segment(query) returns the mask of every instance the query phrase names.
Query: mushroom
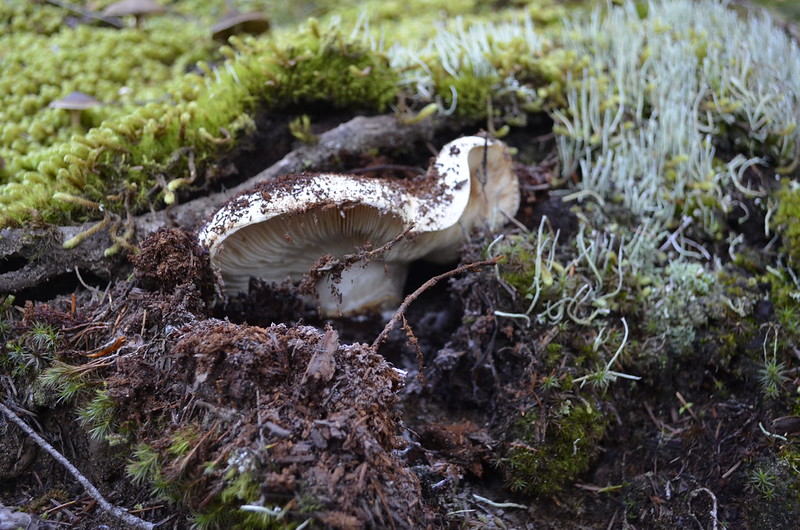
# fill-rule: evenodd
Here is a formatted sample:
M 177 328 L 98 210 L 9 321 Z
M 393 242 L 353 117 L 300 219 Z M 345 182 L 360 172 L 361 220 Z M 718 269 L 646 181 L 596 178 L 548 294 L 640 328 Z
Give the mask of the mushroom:
M 409 262 L 420 259 L 443 263 L 453 261 L 472 230 L 481 226 L 494 229 L 516 213 L 520 200 L 518 182 L 507 146 L 499 141 L 477 136 L 461 137 L 444 146 L 424 177 L 410 180 L 370 178 L 355 175 L 317 174 L 291 175 L 263 183 L 233 199 L 215 214 L 199 233 L 200 242 L 208 248 L 212 264 L 219 270 L 227 293 L 247 292 L 251 276 L 270 282 L 281 282 L 288 278 L 297 283 L 323 255 L 342 257 L 365 245 L 381 246 L 408 231 L 408 236 L 398 240 L 377 259 L 368 260 L 345 269 L 338 284 L 326 275 L 316 282 L 316 293 L 321 315 L 328 317 L 388 308 L 400 302 Z
M 242 33 L 257 35 L 268 31 L 270 27 L 270 22 L 268 18 L 261 13 L 257 12 L 242 13 L 234 11 L 227 14 L 217 21 L 211 29 L 213 39 L 225 42 L 231 35 Z
M 73 128 L 80 129 L 81 111 L 98 106 L 101 102 L 89 95 L 79 91 L 74 91 L 63 98 L 50 103 L 48 107 L 53 108 L 69 110 L 71 115 L 71 124 Z
M 118 17 L 131 15 L 135 17 L 135 25 L 138 29 L 142 27 L 142 19 L 147 16 L 165 12 L 166 10 L 163 6 L 151 0 L 121 0 L 108 6 L 102 11 L 102 15 L 106 17 Z

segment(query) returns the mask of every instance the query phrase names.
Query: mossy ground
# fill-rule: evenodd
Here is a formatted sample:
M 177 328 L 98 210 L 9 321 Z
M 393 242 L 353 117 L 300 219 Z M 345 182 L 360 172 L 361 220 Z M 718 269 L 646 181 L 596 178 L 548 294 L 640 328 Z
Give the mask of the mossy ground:
M 379 353 L 413 373 L 403 390 L 381 355 L 358 345 L 324 349 L 324 325 L 289 286 L 254 285 L 250 295 L 215 306 L 213 279 L 203 252 L 186 232 L 164 231 L 137 247 L 142 254 L 104 292 L 88 286 L 49 300 L 4 300 L 0 305 L 0 366 L 5 400 L 37 413 L 40 425 L 88 475 L 126 507 L 140 506 L 149 520 L 170 516 L 171 526 L 278 528 L 302 525 L 353 526 L 522 527 L 533 522 L 555 528 L 586 526 L 793 528 L 800 505 L 797 440 L 800 430 L 796 347 L 800 315 L 797 164 L 797 44 L 766 18 L 737 18 L 720 2 L 614 2 L 588 16 L 575 5 L 542 2 L 280 3 L 270 13 L 275 24 L 270 35 L 213 43 L 206 28 L 222 11 L 215 2 L 171 2 L 172 14 L 146 21 L 143 29 L 113 29 L 45 3 L 7 2 L 0 7 L 3 112 L 0 129 L 0 226 L 65 223 L 140 212 L 193 198 L 227 185 L 222 163 L 247 164 L 243 147 L 276 117 L 295 124 L 285 139 L 313 140 L 305 117 L 395 111 L 407 120 L 431 104 L 454 121 L 448 137 L 482 127 L 503 135 L 516 150 L 524 200 L 515 224 L 497 235 L 479 235 L 461 256 L 465 262 L 503 254 L 497 267 L 457 279 L 418 301 L 408 320 L 422 350 L 423 372 L 406 333 L 397 333 Z M 21 456 L 3 460 L 1 501 L 43 516 L 53 500 L 89 505 L 71 479 L 5 426 L 0 454 Z M 105 104 L 84 114 L 78 130 L 49 102 L 75 89 L 90 92 Z M 335 322 L 346 341 L 370 341 L 381 325 L 370 318 Z M 309 375 L 297 369 L 323 353 L 335 369 Z M 86 515 L 58 508 L 47 515 L 63 522 L 91 525 Z M 263 8 L 264 2 L 240 2 L 240 9 Z

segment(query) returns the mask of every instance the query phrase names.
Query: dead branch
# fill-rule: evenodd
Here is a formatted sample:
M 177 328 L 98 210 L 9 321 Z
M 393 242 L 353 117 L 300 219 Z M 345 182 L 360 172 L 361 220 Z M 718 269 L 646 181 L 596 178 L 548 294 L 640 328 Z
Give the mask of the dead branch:
M 479 268 L 494 265 L 505 256 L 499 256 L 492 259 L 466 264 L 432 278 L 424 283 L 412 293 L 408 295 L 370 347 L 376 350 L 385 341 L 389 334 L 403 318 L 405 312 L 412 302 L 416 300 L 424 291 L 434 286 L 440 281 L 457 275 L 467 271 L 477 271 Z
M 148 530 L 155 528 L 155 524 L 148 522 L 129 513 L 122 508 L 111 504 L 78 469 L 12 411 L 0 400 L 0 410 L 9 420 L 13 422 L 38 444 L 41 448 L 48 452 L 53 458 L 64 466 L 77 481 L 83 485 L 89 495 L 96 500 L 102 509 L 114 517 L 133 527 Z
M 195 230 L 229 199 L 262 181 L 327 165 L 336 158 L 358 155 L 365 152 L 393 148 L 421 141 L 430 141 L 436 132 L 444 127 L 445 121 L 435 116 L 414 124 L 401 124 L 393 114 L 370 117 L 359 116 L 322 134 L 318 143 L 312 146 L 303 146 L 287 154 L 283 159 L 232 189 L 202 197 L 158 211 L 132 217 L 132 227 L 140 240 L 164 226 L 175 226 Z M 92 227 L 96 222 L 75 226 L 53 226 L 38 228 L 3 229 L 0 233 L 0 293 L 16 293 L 52 280 L 77 268 L 87 271 L 102 279 L 110 279 L 118 268 L 120 257 L 104 257 L 104 251 L 114 244 L 106 229 L 88 237 L 75 249 L 68 250 L 61 247 L 64 242 Z
M 44 0 L 48 3 L 57 6 L 88 19 L 93 19 L 113 27 L 120 29 L 124 28 L 124 24 L 119 19 L 112 17 L 107 17 L 87 9 L 82 8 L 81 6 L 64 1 L 58 0 Z

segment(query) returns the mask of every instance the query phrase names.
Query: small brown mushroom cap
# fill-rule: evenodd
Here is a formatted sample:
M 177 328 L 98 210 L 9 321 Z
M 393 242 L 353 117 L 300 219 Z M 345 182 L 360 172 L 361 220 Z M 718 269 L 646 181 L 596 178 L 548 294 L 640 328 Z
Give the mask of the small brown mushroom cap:
M 408 230 L 410 237 L 397 241 L 378 258 L 360 262 L 344 270 L 336 286 L 326 275 L 316 283 L 317 299 L 322 315 L 327 317 L 388 308 L 400 302 L 409 262 L 419 259 L 446 262 L 457 258 L 460 247 L 476 227 L 496 228 L 516 213 L 520 201 L 518 182 L 507 147 L 501 142 L 477 136 L 460 138 L 446 145 L 422 179 L 414 180 L 368 178 L 354 175 L 319 174 L 293 175 L 267 182 L 233 199 L 214 215 L 199 234 L 199 241 L 208 248 L 212 263 L 221 273 L 227 293 L 247 292 L 251 276 L 279 284 L 288 278 L 297 283 L 323 255 L 341 257 L 369 244 L 376 249 Z M 332 292 L 333 288 L 341 295 L 341 301 Z
M 102 11 L 102 15 L 107 17 L 120 16 L 126 16 L 130 15 L 139 16 L 166 12 L 166 8 L 152 0 L 121 0 L 108 6 Z
M 79 91 L 74 91 L 63 98 L 54 101 L 49 104 L 49 108 L 55 108 L 71 110 L 85 110 L 100 105 L 101 102 L 89 95 Z
M 70 111 L 70 118 L 72 127 L 76 129 L 80 129 L 81 111 L 100 105 L 101 102 L 89 95 L 79 91 L 74 91 L 63 98 L 52 102 L 49 105 L 50 108 L 64 109 Z
M 212 39 L 220 41 L 226 41 L 231 35 L 242 33 L 257 35 L 268 31 L 270 27 L 270 21 L 266 16 L 258 12 L 250 12 L 246 13 L 232 12 L 224 16 L 211 28 L 212 34 Z

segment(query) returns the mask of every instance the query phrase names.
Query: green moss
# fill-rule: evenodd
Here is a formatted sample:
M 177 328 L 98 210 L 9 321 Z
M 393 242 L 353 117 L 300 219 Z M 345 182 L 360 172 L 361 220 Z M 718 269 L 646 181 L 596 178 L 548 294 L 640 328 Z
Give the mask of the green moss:
M 147 194 L 176 153 L 193 151 L 199 167 L 234 146 L 237 137 L 252 133 L 255 126 L 251 116 L 259 108 L 274 109 L 292 105 L 320 102 L 365 111 L 383 110 L 397 97 L 398 79 L 385 57 L 343 37 L 335 28 L 322 32 L 315 22 L 287 37 L 263 40 L 231 38 L 231 46 L 219 51 L 229 58 L 214 68 L 198 63 L 204 75 L 181 73 L 199 58 L 213 59 L 211 40 L 198 27 L 190 24 L 177 30 L 178 21 L 171 26 L 154 25 L 149 35 L 133 29 L 115 30 L 80 25 L 76 30 L 65 28 L 53 35 L 15 35 L 14 50 L 25 50 L 4 57 L 5 74 L 0 82 L 12 83 L 3 102 L 0 157 L 6 162 L 0 172 L 0 226 L 21 223 L 36 209 L 49 222 L 80 220 L 73 207 L 50 200 L 54 192 L 66 192 L 103 204 L 108 211 L 122 212 L 126 190 L 135 185 L 134 209 L 143 209 L 151 198 Z M 78 135 L 67 126 L 67 113 L 46 107 L 49 102 L 77 88 L 109 103 L 84 118 L 90 129 Z M 67 66 L 56 64 L 49 50 L 58 48 Z M 26 78 L 55 68 L 66 78 L 49 76 Z M 39 97 L 29 109 L 14 97 Z M 185 161 L 169 170 L 187 173 Z M 30 57 L 41 58 L 42 64 L 30 69 Z M 107 85 L 85 85 L 92 79 L 104 79 Z M 121 70 L 108 72 L 107 63 Z M 17 39 L 30 40 L 25 47 Z
M 789 449 L 784 451 L 784 457 L 761 458 L 752 467 L 746 476 L 747 486 L 751 493 L 745 497 L 744 520 L 754 528 L 779 528 L 786 525 L 787 521 L 796 520 L 800 515 L 800 473 L 792 462 L 796 457 L 790 454 L 793 450 Z
M 549 495 L 572 481 L 581 473 L 588 469 L 597 450 L 596 445 L 603 436 L 608 421 L 605 413 L 583 400 L 566 400 L 561 402 L 557 410 L 542 418 L 537 408 L 532 408 L 512 426 L 508 449 L 500 464 L 507 483 L 512 490 L 538 495 Z
M 0 365 L 4 366 L 11 375 L 22 377 L 35 377 L 53 363 L 56 353 L 60 346 L 62 338 L 60 332 L 54 326 L 35 321 L 29 328 L 16 329 L 7 321 L 2 327 L 2 334 L 9 337 L 14 336 L 11 340 L 4 340 L 0 352 Z
M 195 527 L 207 529 L 288 529 L 296 527 L 299 523 L 288 520 L 288 509 L 275 508 L 275 502 L 265 506 L 260 483 L 255 479 L 259 458 L 250 449 L 235 449 L 228 454 L 226 463 L 219 469 L 219 459 L 199 465 L 186 466 L 187 460 L 199 446 L 201 436 L 198 428 L 192 425 L 185 425 L 154 445 L 142 442 L 137 445 L 126 468 L 128 475 L 135 484 L 150 484 L 153 489 L 153 495 L 191 510 Z M 298 509 L 296 501 L 291 501 L 293 517 L 297 515 Z M 241 509 L 244 505 L 254 507 Z
M 145 443 L 139 443 L 134 450 L 130 461 L 126 467 L 126 471 L 135 484 L 142 484 L 154 479 L 160 475 L 162 466 L 160 454 L 151 446 Z
M 545 348 L 545 353 L 544 357 L 545 367 L 549 369 L 554 369 L 561 363 L 564 352 L 564 346 L 555 342 L 550 342 Z
M 113 401 L 109 394 L 107 389 L 98 389 L 90 400 L 78 410 L 78 417 L 79 421 L 83 426 L 87 427 L 92 438 L 99 440 L 105 439 L 112 434 L 115 425 L 114 416 L 115 406 Z
M 778 206 L 774 216 L 774 223 L 782 239 L 782 249 L 788 257 L 790 263 L 796 267 L 800 266 L 800 225 L 797 221 L 800 217 L 800 183 L 793 180 L 785 180 L 777 194 Z
M 504 256 L 499 262 L 499 271 L 501 279 L 516 290 L 526 300 L 531 300 L 538 289 L 538 299 L 545 301 L 552 300 L 558 300 L 575 288 L 577 281 L 566 274 L 562 265 L 556 261 L 548 259 L 547 250 L 543 247 L 537 258 L 537 234 L 510 235 L 497 245 L 493 251 L 494 255 Z
M 535 274 L 531 264 L 534 263 L 534 255 L 527 242 L 527 237 L 523 235 L 514 235 L 506 238 L 496 249 L 495 254 L 504 256 L 498 262 L 501 279 L 521 293 L 526 293 L 530 288 L 533 283 Z
M 199 436 L 197 427 L 191 424 L 189 424 L 182 427 L 171 435 L 172 440 L 166 451 L 169 456 L 174 458 L 178 457 L 182 457 L 192 449 L 197 444 Z
M 194 523 L 196 527 L 204 529 L 262 529 L 275 530 L 296 528 L 298 524 L 285 520 L 286 511 L 279 508 L 262 506 L 263 502 L 260 485 L 255 479 L 251 472 L 232 467 L 224 476 L 225 486 L 209 505 L 200 512 L 194 515 Z

